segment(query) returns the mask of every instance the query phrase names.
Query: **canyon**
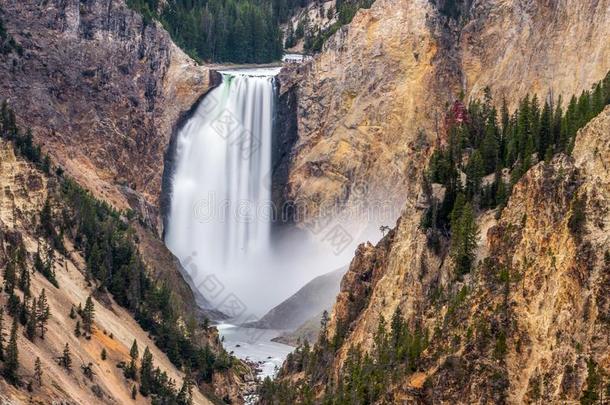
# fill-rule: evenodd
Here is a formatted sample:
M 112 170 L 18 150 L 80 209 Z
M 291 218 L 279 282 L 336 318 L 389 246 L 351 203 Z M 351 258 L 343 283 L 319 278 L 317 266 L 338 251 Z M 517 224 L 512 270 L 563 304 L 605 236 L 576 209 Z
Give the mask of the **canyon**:
M 410 328 L 427 330 L 428 343 L 419 360 L 416 372 L 404 374 L 384 389 L 384 398 L 391 403 L 517 403 L 578 401 L 587 386 L 592 363 L 604 370 L 608 363 L 608 306 L 607 293 L 609 280 L 608 205 L 608 185 L 607 170 L 610 141 L 610 106 L 604 111 L 578 134 L 573 158 L 558 154 L 552 162 L 536 164 L 516 185 L 506 207 L 499 217 L 484 215 L 476 219 L 482 231 L 477 250 L 478 265 L 470 275 L 456 281 L 451 259 L 434 248 L 427 233 L 419 227 L 419 220 L 424 210 L 412 206 L 405 209 L 396 227 L 376 246 L 369 244 L 360 246 L 341 285 L 328 330 L 331 337 L 339 332 L 339 327 L 346 328 L 345 337 L 331 361 L 330 379 L 337 378 L 355 346 L 373 351 L 380 318 L 391 320 L 398 307 Z M 586 223 L 576 230 L 571 224 L 578 199 L 585 201 Z M 283 378 L 306 379 L 308 374 L 290 373 Z
M 270 312 L 257 326 L 294 329 L 314 346 L 321 312 L 335 291 L 326 333 L 342 338 L 329 360 L 325 383 L 304 371 L 280 370 L 278 383 L 311 384 L 317 400 L 328 393 L 329 381 L 338 381 L 355 348 L 372 353 L 381 318 L 388 322 L 399 307 L 408 328 L 425 331 L 428 341 L 415 370 L 383 388 L 387 403 L 555 403 L 579 401 L 595 369 L 605 385 L 610 371 L 608 202 L 610 197 L 610 106 L 578 132 L 571 156 L 560 154 L 534 164 L 515 185 L 505 208 L 477 212 L 478 240 L 474 271 L 456 280 L 447 235 L 435 236 L 421 226 L 425 211 L 434 203 L 423 190 L 431 154 L 449 142 L 447 112 L 457 100 L 471 101 L 491 94 L 498 110 L 504 100 L 512 112 L 526 95 L 564 103 L 606 77 L 610 67 L 610 1 L 474 0 L 377 0 L 329 38 L 318 53 L 300 63 L 285 63 L 274 80 L 276 94 L 270 162 L 270 200 L 287 215 L 270 227 L 272 244 L 293 232 L 316 236 L 318 227 L 329 220 L 345 229 L 354 242 L 330 264 L 310 269 L 301 277 L 311 279 L 350 262 L 347 272 L 316 288 L 324 297 L 299 293 Z M 3 54 L 0 63 L 0 101 L 7 99 L 21 127 L 31 129 L 34 141 L 68 175 L 102 201 L 133 217 L 129 222 L 137 236 L 139 252 L 151 276 L 168 284 L 184 317 L 223 319 L 204 291 L 199 291 L 183 266 L 164 245 L 171 208 L 171 191 L 179 132 L 214 88 L 222 88 L 224 65 L 195 62 L 176 45 L 160 23 L 143 18 L 120 0 L 25 1 L 1 1 L 0 19 L 21 50 Z M 74 248 L 57 272 L 62 289 L 49 296 L 54 317 L 43 347 L 29 344 L 23 349 L 29 358 L 40 357 L 52 381 L 33 395 L 39 401 L 68 398 L 78 403 L 130 403 L 130 387 L 116 367 L 97 358 L 102 343 L 110 347 L 109 362 L 127 361 L 132 338 L 152 348 L 156 362 L 179 383 L 185 372 L 175 366 L 126 310 L 114 302 L 96 302 L 99 315 L 99 332 L 82 344 L 69 337 L 78 360 L 95 364 L 102 397 L 94 397 L 89 382 L 64 375 L 52 357 L 60 352 L 72 328 L 64 307 L 86 300 L 85 257 Z M 2 230 L 6 236 L 18 229 L 32 257 L 38 241 L 24 212 L 38 213 L 54 180 L 20 158 L 2 141 Z M 211 382 L 194 391 L 193 403 L 244 402 L 244 392 L 251 392 L 253 375 L 247 364 L 236 360 L 228 370 L 214 374 Z M 0 380 L 0 400 L 26 401 L 29 394 Z M 201 336 L 218 354 L 224 350 L 213 326 Z M 580 200 L 587 220 L 577 231 L 569 225 Z M 33 280 L 33 290 L 53 290 L 38 274 Z M 23 363 L 23 374 L 33 374 L 33 360 Z M 297 338 L 288 334 L 283 340 L 296 345 Z M 308 306 L 298 317 L 294 306 Z M 190 255 L 190 247 L 176 256 Z

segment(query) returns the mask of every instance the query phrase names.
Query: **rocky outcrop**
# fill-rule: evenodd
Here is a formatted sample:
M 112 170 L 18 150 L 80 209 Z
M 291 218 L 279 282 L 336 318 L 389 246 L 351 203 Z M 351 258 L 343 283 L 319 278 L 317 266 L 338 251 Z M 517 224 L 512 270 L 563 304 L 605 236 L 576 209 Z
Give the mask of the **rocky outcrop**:
M 292 64 L 282 69 L 276 79 L 277 95 L 277 104 L 275 108 L 273 127 L 271 190 L 272 203 L 278 208 L 279 215 L 275 225 L 281 226 L 292 223 L 291 202 L 287 190 L 288 177 L 294 154 L 293 150 L 298 137 L 298 96 L 296 83 L 302 71 L 308 67 L 299 64 Z
M 404 202 L 404 196 L 415 191 L 416 179 L 428 155 L 431 143 L 436 137 L 435 117 L 442 115 L 434 106 L 444 106 L 458 89 L 459 78 L 451 60 L 444 59 L 440 48 L 448 45 L 443 38 L 432 35 L 429 16 L 434 15 L 435 9 L 427 0 L 407 1 L 393 1 L 379 0 L 369 10 L 361 9 L 350 25 L 342 28 L 330 39 L 325 48 L 302 74 L 298 87 L 299 139 L 295 146 L 288 184 L 288 194 L 302 212 L 306 212 L 304 221 L 343 209 L 350 199 L 369 201 L 376 197 L 383 198 L 396 217 Z
M 609 203 L 608 172 L 598 168 L 610 163 L 610 108 L 607 109 L 578 134 L 573 159 L 563 156 L 556 157 L 551 164 L 540 163 L 529 171 L 517 185 L 497 225 L 487 232 L 488 255 L 479 266 L 469 286 L 471 292 L 464 308 L 457 311 L 457 324 L 443 333 L 446 342 L 459 336 L 463 343 L 455 351 L 454 357 L 444 359 L 439 355 L 438 369 L 428 375 L 424 396 L 433 401 L 459 399 L 465 403 L 487 398 L 510 403 L 577 401 L 588 387 L 587 378 L 593 371 L 586 365 L 595 364 L 601 376 L 608 371 L 610 352 L 607 291 L 610 280 L 608 213 Z M 476 370 L 473 375 L 460 375 L 458 370 Z M 463 333 L 469 328 L 475 332 L 469 337 Z M 602 377 L 600 388 L 609 382 Z
M 608 231 L 610 200 L 610 106 L 578 133 L 572 158 L 559 154 L 549 163 L 542 162 L 531 168 L 515 186 L 508 203 L 496 221 L 494 212 L 482 212 L 477 219 L 480 235 L 475 269 L 462 278 L 455 274 L 444 237 L 426 232 L 418 226 L 423 210 L 408 204 L 396 227 L 377 246 L 361 245 L 344 279 L 331 319 L 330 337 L 340 334 L 342 343 L 332 362 L 331 378 L 339 373 L 350 347 L 360 347 L 365 351 L 372 351 L 374 336 L 381 318 L 389 319 L 399 307 L 409 328 L 424 330 L 429 343 L 417 363 L 417 372 L 406 373 L 384 389 L 384 398 L 391 403 L 543 403 L 577 402 L 589 387 L 595 372 L 601 379 L 596 389 L 600 393 L 609 382 L 605 376 L 610 370 L 610 304 L 606 293 L 610 284 L 610 240 Z
M 607 303 L 600 291 L 606 288 L 608 267 L 603 259 L 609 243 L 602 231 L 607 225 L 607 198 L 599 198 L 607 169 L 606 148 L 608 109 L 579 134 L 573 160 L 565 156 L 533 168 L 516 187 L 510 203 L 498 220 L 493 212 L 482 213 L 478 219 L 481 236 L 477 250 L 478 269 L 460 281 L 453 272 L 446 236 L 420 229 L 423 207 L 418 204 L 419 185 L 430 151 L 443 141 L 443 112 L 462 90 L 466 98 L 480 97 L 487 86 L 499 104 L 503 97 L 512 108 L 528 93 L 565 98 L 588 88 L 610 69 L 608 33 L 610 10 L 608 1 L 526 2 L 511 0 L 446 2 L 377 0 L 370 10 L 360 10 L 352 22 L 333 36 L 297 82 L 299 130 L 286 193 L 308 214 L 297 220 L 306 228 L 319 217 L 361 204 L 363 199 L 374 207 L 380 197 L 400 217 L 395 228 L 376 246 L 362 244 L 344 277 L 329 325 L 329 334 L 342 343 L 334 356 L 332 376 L 336 377 L 352 346 L 370 350 L 381 318 L 388 320 L 399 307 L 411 329 L 427 330 L 432 342 L 422 357 L 420 371 L 396 383 L 384 398 L 392 403 L 452 403 L 511 402 L 577 400 L 586 388 L 587 362 L 608 366 Z M 586 194 L 587 229 L 579 236 L 569 225 L 576 204 Z M 446 4 L 459 4 L 455 12 L 447 12 Z M 566 335 L 577 334 L 577 343 Z
M 526 93 L 565 98 L 577 94 L 603 78 L 610 67 L 610 43 L 604 39 L 610 35 L 610 4 L 607 0 L 569 1 L 560 2 L 505 0 L 483 1 L 395 1 L 377 0 L 370 9 L 360 9 L 350 24 L 340 29 L 328 42 L 297 80 L 299 140 L 295 143 L 286 194 L 307 214 L 297 220 L 305 224 L 324 214 L 340 212 L 365 200 L 368 204 L 390 210 L 395 219 L 409 196 L 413 197 L 427 157 L 442 135 L 442 118 L 448 102 L 456 100 L 462 90 L 467 98 L 482 97 L 484 88 L 489 87 L 498 105 L 504 97 L 512 108 Z
M 160 228 L 158 207 L 165 151 L 178 118 L 209 88 L 210 80 L 207 69 L 197 65 L 173 44 L 169 36 L 158 23 L 144 21 L 141 16 L 127 8 L 123 0 L 62 1 L 56 0 L 43 2 L 29 1 L 3 2 L 0 15 L 7 30 L 23 49 L 22 55 L 14 51 L 0 61 L 0 97 L 9 99 L 23 127 L 31 127 L 36 141 L 69 173 L 99 197 L 121 209 L 134 208 L 149 225 Z
M 437 287 L 447 289 L 452 278 L 449 266 L 443 266 L 446 258 L 438 254 L 446 249 L 446 241 L 439 237 L 437 248 L 420 228 L 422 209 L 408 204 L 395 227 L 375 246 L 369 243 L 364 244 L 359 247 L 347 273 L 342 280 L 341 289 L 334 307 L 329 328 L 331 335 L 338 334 L 346 339 L 337 355 L 338 363 L 342 363 L 350 347 L 358 345 L 367 348 L 372 347 L 374 334 L 382 317 L 389 321 L 399 304 L 411 327 L 419 326 L 415 319 L 422 320 L 422 314 L 429 306 L 429 297 Z

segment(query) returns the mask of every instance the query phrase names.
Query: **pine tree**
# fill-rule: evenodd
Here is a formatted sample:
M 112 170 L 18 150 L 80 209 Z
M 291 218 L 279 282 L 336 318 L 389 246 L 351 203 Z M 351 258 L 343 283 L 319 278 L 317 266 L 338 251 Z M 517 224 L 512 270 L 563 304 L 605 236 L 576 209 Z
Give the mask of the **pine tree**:
M 54 234 L 53 222 L 51 206 L 49 197 L 47 197 L 44 204 L 40 214 L 40 224 L 42 236 L 46 237 L 48 238 Z
M 72 362 L 70 350 L 69 345 L 70 344 L 66 343 L 62 355 L 59 359 L 59 365 L 65 369 L 69 371 L 71 371 Z
M 322 314 L 321 320 L 320 323 L 320 337 L 323 342 L 327 341 L 328 335 L 328 331 L 329 315 L 327 310 L 324 310 Z
M 130 351 L 130 355 L 131 359 L 133 362 L 137 361 L 139 356 L 139 352 L 137 342 L 134 338 Z
M 40 245 L 37 250 L 36 254 L 34 257 L 34 270 L 42 274 L 44 273 L 44 269 L 45 265 L 41 255 L 40 252 Z
M 590 97 L 590 93 L 587 91 L 583 91 L 580 96 L 578 100 L 577 109 L 577 130 L 582 127 L 593 117 L 591 112 Z
M 400 341 L 405 331 L 406 326 L 403 319 L 402 314 L 400 307 L 397 307 L 392 317 L 390 327 L 391 329 L 392 345 L 395 351 L 397 350 Z M 398 355 L 398 353 L 395 354 Z
M 574 137 L 576 133 L 578 125 L 577 106 L 577 98 L 573 95 L 568 105 L 564 118 L 563 118 L 560 142 L 561 149 L 565 151 L 570 151 L 571 144 Z
M 550 104 L 547 102 L 545 102 L 540 120 L 539 138 L 538 153 L 540 160 L 546 155 L 549 148 L 552 150 L 552 135 L 551 130 L 552 122 L 552 113 Z
M 504 149 L 504 153 L 503 157 L 504 161 L 504 166 L 507 167 L 512 168 L 519 157 L 519 150 L 517 138 L 517 112 L 511 116 L 508 127 L 506 137 L 503 141 Z
M 187 375 L 184 380 L 181 388 L 177 396 L 176 400 L 178 405 L 193 405 L 192 390 L 192 381 L 190 380 L 190 376 Z
M 373 338 L 374 346 L 374 355 L 376 363 L 380 365 L 387 365 L 389 362 L 389 358 L 390 354 L 389 349 L 389 342 L 387 333 L 386 328 L 386 324 L 385 320 L 382 315 L 376 332 Z
M 602 85 L 601 81 L 595 85 L 592 93 L 591 100 L 592 117 L 596 116 L 604 109 L 605 103 Z
M 506 185 L 503 178 L 502 172 L 500 168 L 498 168 L 495 173 L 494 180 L 495 187 L 494 192 L 494 199 L 493 199 L 495 206 L 500 206 L 502 209 L 506 203 L 508 196 Z
M 531 140 L 530 142 L 531 146 L 531 150 L 530 155 L 535 152 L 539 150 L 540 146 L 540 141 L 539 137 L 540 131 L 540 117 L 541 119 L 540 107 L 537 94 L 536 93 L 532 99 L 530 111 L 530 115 L 528 118 L 530 122 L 529 126 L 530 128 L 530 136 Z
M 509 136 L 510 116 L 507 103 L 506 98 L 503 98 L 502 102 L 501 111 L 501 116 L 502 136 L 501 149 L 500 156 L 504 156 L 504 153 L 506 144 L 506 140 Z
M 72 305 L 69 315 L 70 318 L 72 319 L 76 319 L 76 312 L 74 306 L 75 305 Z
M 36 331 L 37 323 L 37 303 L 36 298 L 33 298 L 30 309 L 30 315 L 27 322 L 26 329 L 26 336 L 30 341 L 34 341 Z
M 552 121 L 552 142 L 555 147 L 556 148 L 560 147 L 561 140 L 562 120 L 563 116 L 562 101 L 561 95 L 558 100 L 553 114 Z
M 596 363 L 590 358 L 587 362 L 587 368 L 586 389 L 584 390 L 580 399 L 580 403 L 583 405 L 592 405 L 600 403 L 601 404 L 599 392 L 602 385 L 602 380 L 600 374 L 597 369 L 598 367 Z
M 478 150 L 476 150 L 471 156 L 468 162 L 466 169 L 467 181 L 467 185 L 466 189 L 467 195 L 470 199 L 477 197 L 480 191 L 482 178 L 485 173 L 484 163 L 481 154 Z
M 13 293 L 15 287 L 16 281 L 16 275 L 15 264 L 13 260 L 9 260 L 4 271 L 4 288 L 5 292 L 9 294 L 9 295 Z
M 135 383 L 132 387 L 131 392 L 131 396 L 133 400 L 134 398 L 134 401 L 137 397 L 137 391 Z
M 130 361 L 129 365 L 125 367 L 124 374 L 126 378 L 134 380 L 136 379 L 138 370 L 136 361 L 137 362 L 139 354 L 137 343 L 138 342 L 134 339 L 133 343 L 130 350 Z
M 487 123 L 485 131 L 485 135 L 481 147 L 481 154 L 484 162 L 485 174 L 488 174 L 493 172 L 498 164 L 499 150 L 500 149 L 498 132 L 496 120 L 495 110 L 493 110 Z
M 20 290 L 24 292 L 24 295 L 30 295 L 30 286 L 31 282 L 30 277 L 30 273 L 26 265 L 24 265 L 24 264 L 20 266 L 20 272 L 18 282 L 18 286 Z
M 83 364 L 81 366 L 81 371 L 82 369 L 84 375 L 91 381 L 93 381 L 93 378 L 95 374 L 93 370 L 93 365 L 90 361 L 87 365 Z
M 7 304 L 7 311 L 10 316 L 14 317 L 18 317 L 20 311 L 21 305 L 21 301 L 17 295 L 12 292 L 9 296 Z
M 11 330 L 9 342 L 6 349 L 3 374 L 5 378 L 11 383 L 14 384 L 18 383 L 19 379 L 17 373 L 19 366 L 19 354 L 17 338 L 18 323 L 16 318 L 13 318 L 13 322 Z
M 50 246 L 47 252 L 47 260 L 44 262 L 40 253 L 40 246 L 34 258 L 34 270 L 42 274 L 51 284 L 57 288 L 59 287 L 54 270 L 53 266 L 54 256 L 54 251 Z
M 46 324 L 50 316 L 50 309 L 47 301 L 45 289 L 42 289 L 41 293 L 38 299 L 37 306 L 36 315 L 38 328 L 40 329 L 40 336 L 43 340 L 46 330 Z
M 19 321 L 24 327 L 28 322 L 28 320 L 30 316 L 29 309 L 30 311 L 29 304 L 29 298 L 25 295 L 24 298 L 20 306 L 19 315 Z
M 462 275 L 470 271 L 475 257 L 475 251 L 477 246 L 479 234 L 477 226 L 475 221 L 473 209 L 471 204 L 468 201 L 464 206 L 457 228 L 452 230 L 452 241 L 451 246 L 452 256 L 456 265 L 456 271 L 458 275 Z
M 74 333 L 74 334 L 77 338 L 81 336 L 80 323 L 80 321 L 77 321 L 75 326 Z
M 85 306 L 82 312 L 83 326 L 86 333 L 91 334 L 95 311 L 93 302 L 91 296 L 89 296 L 86 301 Z
M 146 398 L 151 392 L 154 382 L 154 377 L 153 372 L 154 368 L 153 361 L 153 357 L 147 345 L 145 349 L 141 362 L 140 375 L 140 393 Z
M 103 348 L 101 352 L 101 360 L 105 361 L 107 358 L 107 352 L 105 348 Z
M 452 233 L 454 229 L 457 232 L 465 203 L 466 203 L 466 199 L 463 193 L 458 193 L 455 199 L 452 210 L 450 216 L 450 222 Z
M 516 143 L 518 155 L 522 160 L 527 158 L 527 151 L 528 141 L 530 138 L 530 104 L 529 95 L 527 95 L 520 103 L 517 116 L 516 139 Z
M 99 269 L 102 264 L 102 255 L 101 251 L 97 242 L 95 241 L 87 258 L 87 275 L 91 274 L 94 277 L 99 278 Z
M 39 387 L 42 386 L 42 380 L 43 372 L 41 364 L 41 360 L 38 356 L 35 361 L 34 370 L 34 377 Z

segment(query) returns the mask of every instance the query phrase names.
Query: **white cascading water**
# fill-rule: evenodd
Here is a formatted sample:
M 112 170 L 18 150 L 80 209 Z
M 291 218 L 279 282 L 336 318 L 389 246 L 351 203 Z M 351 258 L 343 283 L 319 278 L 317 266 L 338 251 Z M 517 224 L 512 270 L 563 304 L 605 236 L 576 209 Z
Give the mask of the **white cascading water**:
M 198 272 L 208 274 L 214 274 L 225 287 L 232 285 L 231 279 L 240 273 L 240 269 L 248 258 L 267 253 L 270 237 L 271 165 L 272 123 L 274 103 L 274 76 L 279 72 L 278 68 L 222 71 L 222 83 L 210 92 L 199 105 L 195 113 L 178 134 L 174 172 L 172 180 L 171 208 L 165 240 L 168 247 L 181 261 L 194 259 Z M 194 278 L 202 274 L 191 274 Z
M 236 322 L 245 322 L 244 317 L 260 315 L 289 296 L 311 279 L 345 264 L 353 251 L 347 248 L 343 254 L 330 253 L 331 246 L 327 242 L 317 243 L 306 235 L 287 242 L 284 236 L 282 248 L 272 247 L 270 237 L 273 206 L 271 200 L 271 156 L 274 101 L 274 76 L 279 72 L 279 68 L 222 71 L 223 82 L 208 94 L 199 104 L 195 113 L 178 133 L 174 170 L 172 178 L 171 205 L 165 236 L 166 245 L 178 257 L 193 280 L 194 288 L 198 289 L 214 308 L 234 317 Z M 227 307 L 227 301 L 232 301 L 233 307 L 242 306 L 235 311 Z

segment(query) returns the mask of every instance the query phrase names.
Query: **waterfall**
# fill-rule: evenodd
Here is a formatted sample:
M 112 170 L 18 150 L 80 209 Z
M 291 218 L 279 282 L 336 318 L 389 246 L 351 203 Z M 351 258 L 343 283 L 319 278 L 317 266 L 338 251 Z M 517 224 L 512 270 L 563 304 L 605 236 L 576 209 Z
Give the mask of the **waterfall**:
M 193 115 L 178 132 L 171 181 L 170 208 L 165 235 L 166 245 L 179 259 L 192 280 L 192 287 L 200 291 L 214 308 L 237 319 L 236 322 L 247 322 L 244 316 L 259 315 L 288 296 L 314 277 L 344 265 L 353 250 L 348 249 L 340 255 L 332 252 L 333 246 L 326 241 L 315 241 L 304 231 L 291 236 L 284 236 L 271 247 L 270 231 L 274 209 L 271 198 L 272 129 L 275 95 L 274 77 L 280 68 L 223 71 L 221 84 L 203 98 Z
M 194 255 L 205 256 L 204 270 L 217 275 L 233 273 L 248 257 L 268 250 L 271 219 L 271 154 L 274 93 L 274 76 L 279 72 L 278 68 L 227 71 L 222 72 L 222 83 L 208 94 L 199 104 L 194 114 L 178 133 L 174 173 L 172 177 L 171 206 L 165 241 L 170 250 L 181 260 Z

